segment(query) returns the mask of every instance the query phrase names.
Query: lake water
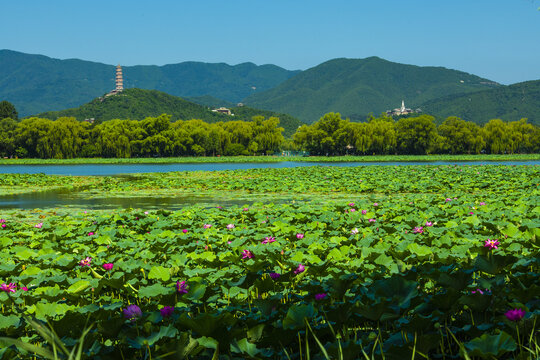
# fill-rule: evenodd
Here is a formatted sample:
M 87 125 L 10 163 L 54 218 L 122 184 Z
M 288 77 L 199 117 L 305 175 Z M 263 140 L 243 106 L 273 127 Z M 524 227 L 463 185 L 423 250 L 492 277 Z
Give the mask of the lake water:
M 99 164 L 77 165 L 0 165 L 0 173 L 24 173 L 31 174 L 42 173 L 50 175 L 97 176 L 116 176 L 124 174 L 161 172 L 180 171 L 209 171 L 260 168 L 285 168 L 309 166 L 373 166 L 377 165 L 390 166 L 419 165 L 540 165 L 540 161 L 526 161 L 488 162 L 484 161 L 452 162 L 439 161 L 435 162 L 337 162 L 330 163 L 320 162 L 291 162 L 249 163 L 159 164 Z M 64 207 L 91 209 L 133 208 L 152 209 L 158 208 L 176 210 L 188 205 L 216 206 L 247 205 L 257 202 L 271 202 L 278 203 L 289 202 L 294 199 L 287 197 L 278 198 L 272 197 L 231 198 L 226 192 L 221 197 L 215 196 L 200 196 L 152 197 L 98 198 L 88 198 L 78 191 L 83 189 L 68 190 L 55 190 L 15 195 L 0 196 L 0 209 L 38 209 Z
M 527 165 L 540 165 L 540 160 L 533 160 L 529 161 L 471 161 L 451 162 L 445 161 L 423 162 L 290 162 L 252 163 L 194 163 L 160 164 L 98 164 L 54 165 L 0 165 L 0 173 L 20 173 L 33 174 L 42 173 L 50 175 L 96 176 L 100 175 L 105 176 L 138 173 L 168 172 L 175 171 L 210 171 L 243 169 L 262 168 L 284 168 L 314 166 L 341 166 L 345 167 L 366 166 L 392 166 L 415 165 Z

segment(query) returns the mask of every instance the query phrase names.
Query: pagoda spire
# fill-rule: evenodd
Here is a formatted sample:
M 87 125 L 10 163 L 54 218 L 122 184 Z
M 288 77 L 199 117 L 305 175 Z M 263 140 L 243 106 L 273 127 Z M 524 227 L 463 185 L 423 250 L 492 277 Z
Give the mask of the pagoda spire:
M 123 91 L 123 80 L 122 67 L 119 65 L 117 65 L 116 68 L 116 92 L 119 92 Z

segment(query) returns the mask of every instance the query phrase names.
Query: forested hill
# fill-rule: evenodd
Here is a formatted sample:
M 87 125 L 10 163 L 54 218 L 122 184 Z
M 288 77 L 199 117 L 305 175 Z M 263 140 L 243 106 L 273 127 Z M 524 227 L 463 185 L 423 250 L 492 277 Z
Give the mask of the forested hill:
M 50 58 L 42 55 L 33 55 L 7 50 L 0 50 L 0 100 L 9 100 L 17 109 L 21 117 L 53 109 L 63 109 L 79 106 L 115 88 L 115 66 L 74 59 L 62 60 Z M 295 75 L 299 71 L 290 71 L 274 65 L 264 65 L 258 66 L 252 63 L 245 63 L 232 66 L 224 63 L 185 62 L 161 66 L 123 66 L 124 88 L 139 88 L 160 90 L 176 96 L 193 97 L 209 95 L 217 98 L 236 103 L 251 94 L 269 89 Z
M 457 116 L 465 120 L 481 124 L 487 123 L 489 120 L 497 118 L 507 121 L 517 121 L 523 118 L 528 118 L 528 122 L 536 125 L 540 125 L 540 80 L 530 81 L 478 92 L 466 94 L 457 94 L 429 101 L 421 105 L 423 111 L 436 116 L 439 122 L 450 116 Z
M 452 94 L 472 92 L 497 87 L 498 84 L 471 74 L 439 67 L 424 67 L 395 63 L 376 57 L 370 57 L 363 59 L 334 59 L 302 72 L 272 89 L 252 95 L 245 99 L 244 103 L 253 107 L 288 113 L 307 123 L 312 123 L 328 112 L 338 112 L 352 120 L 365 120 L 366 115 L 370 113 L 377 115 L 386 110 L 399 107 L 403 99 L 406 106 L 415 109 L 427 101 Z
M 171 115 L 171 121 L 182 120 L 200 119 L 210 123 L 238 120 L 250 121 L 253 116 L 276 117 L 280 118 L 280 126 L 285 129 L 284 136 L 290 137 L 302 123 L 297 119 L 285 114 L 279 114 L 271 111 L 259 110 L 244 106 L 230 108 L 234 116 L 212 112 L 210 108 L 156 90 L 127 89 L 122 92 L 112 96 L 96 98 L 90 102 L 79 107 L 60 111 L 51 111 L 38 114 L 37 117 L 54 120 L 60 117 L 74 117 L 80 121 L 85 119 L 94 118 L 96 122 L 100 122 L 113 119 L 126 119 L 141 120 L 147 117 L 156 117 L 164 113 Z

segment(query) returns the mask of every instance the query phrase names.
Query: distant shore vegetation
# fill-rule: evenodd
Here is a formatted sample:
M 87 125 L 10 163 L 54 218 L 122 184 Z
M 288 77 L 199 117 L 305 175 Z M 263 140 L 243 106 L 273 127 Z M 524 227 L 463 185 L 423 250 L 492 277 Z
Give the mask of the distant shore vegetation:
M 371 117 L 365 122 L 353 122 L 342 118 L 339 113 L 328 113 L 312 125 L 301 125 L 289 140 L 285 138 L 278 117 L 255 116 L 251 121 L 235 121 L 212 123 L 196 120 L 170 122 L 170 115 L 147 118 L 141 121 L 125 119 L 108 120 L 98 124 L 77 121 L 74 117 L 63 117 L 53 120 L 34 117 L 19 121 L 9 118 L 0 119 L 0 156 L 10 158 L 70 159 L 75 158 L 138 158 L 244 156 L 269 155 L 289 153 L 325 156 L 460 154 L 521 154 L 540 153 L 540 128 L 523 120 L 511 122 L 494 119 L 482 126 L 456 117 L 449 117 L 437 127 L 433 116 L 423 115 L 395 120 L 389 116 Z

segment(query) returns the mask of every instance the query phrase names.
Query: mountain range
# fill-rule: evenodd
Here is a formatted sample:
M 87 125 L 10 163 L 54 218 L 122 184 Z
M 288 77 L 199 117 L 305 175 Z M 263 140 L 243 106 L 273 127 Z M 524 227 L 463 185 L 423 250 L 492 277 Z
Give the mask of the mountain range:
M 222 106 L 233 107 L 240 102 L 249 107 L 289 115 L 306 123 L 313 123 L 327 112 L 338 112 L 354 121 L 364 121 L 370 113 L 376 116 L 385 111 L 400 106 L 403 99 L 406 106 L 435 116 L 440 123 L 448 116 L 458 116 L 466 120 L 484 123 L 495 117 L 511 122 L 526 117 L 533 123 L 540 124 L 540 80 L 506 86 L 471 74 L 441 67 L 425 67 L 395 63 L 376 57 L 362 59 L 334 59 L 303 71 L 290 71 L 274 65 L 257 65 L 250 63 L 235 65 L 187 62 L 162 66 L 123 66 L 124 87 L 159 90 L 202 105 L 216 107 Z M 13 103 L 22 117 L 47 111 L 74 108 L 91 101 L 114 88 L 115 66 L 73 59 L 59 60 L 40 55 L 33 55 L 7 50 L 0 50 L 0 100 L 7 100 Z

